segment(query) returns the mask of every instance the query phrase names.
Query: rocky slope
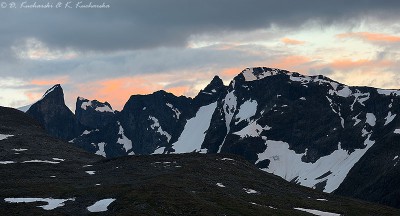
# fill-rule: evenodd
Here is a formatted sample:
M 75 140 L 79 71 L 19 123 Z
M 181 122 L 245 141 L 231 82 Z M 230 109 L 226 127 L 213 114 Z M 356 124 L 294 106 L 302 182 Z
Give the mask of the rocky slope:
M 323 193 L 287 182 L 280 178 L 262 171 L 239 156 L 218 154 L 184 154 L 137 156 L 128 156 L 110 159 L 102 159 L 102 157 L 87 153 L 72 145 L 47 135 L 37 122 L 18 110 L 0 107 L 0 215 L 87 215 L 97 212 L 107 215 L 276 215 L 310 215 L 310 213 L 330 213 L 334 215 L 400 215 L 400 210 L 379 205 Z

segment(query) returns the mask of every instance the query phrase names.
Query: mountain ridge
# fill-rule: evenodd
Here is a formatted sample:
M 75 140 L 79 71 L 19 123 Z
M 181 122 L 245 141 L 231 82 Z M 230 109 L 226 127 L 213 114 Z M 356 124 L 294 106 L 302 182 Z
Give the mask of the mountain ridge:
M 132 95 L 121 111 L 112 114 L 114 119 L 103 127 L 81 128 L 78 136 L 74 137 L 70 142 L 91 152 L 107 157 L 115 157 L 132 154 L 168 154 L 190 152 L 239 154 L 261 169 L 279 176 L 289 181 L 327 192 L 335 192 L 399 207 L 400 202 L 395 199 L 398 190 L 388 191 L 381 188 L 394 188 L 400 181 L 399 177 L 385 184 L 389 176 L 398 176 L 399 169 L 394 158 L 400 154 L 398 146 L 386 144 L 394 142 L 397 136 L 395 132 L 400 125 L 400 96 L 400 90 L 385 90 L 369 87 L 354 87 L 348 86 L 321 75 L 315 76 L 305 76 L 295 72 L 265 67 L 246 68 L 233 79 L 228 86 L 224 86 L 219 77 L 214 77 L 210 84 L 194 98 L 178 97 L 164 91 L 157 91 L 151 95 Z M 363 167 L 371 167 L 370 175 L 380 176 L 378 180 L 372 177 L 365 179 L 355 171 Z M 392 156 L 390 160 L 386 156 L 374 157 L 375 149 L 381 149 L 390 146 Z M 379 163 L 388 164 L 383 171 L 372 164 Z M 371 155 L 372 161 L 365 159 L 364 155 Z M 97 112 L 101 116 L 106 112 Z

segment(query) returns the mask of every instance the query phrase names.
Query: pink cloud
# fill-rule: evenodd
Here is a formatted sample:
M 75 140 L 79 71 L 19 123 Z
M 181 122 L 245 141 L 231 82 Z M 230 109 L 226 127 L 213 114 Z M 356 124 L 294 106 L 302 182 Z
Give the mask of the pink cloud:
M 399 43 L 400 41 L 400 36 L 391 35 L 387 34 L 380 33 L 362 32 L 352 32 L 348 33 L 344 33 L 336 35 L 339 38 L 356 38 L 367 41 L 371 42 L 375 42 L 394 43 Z
M 301 45 L 307 43 L 304 41 L 302 41 L 294 39 L 286 38 L 282 38 L 281 41 L 282 42 L 287 45 Z

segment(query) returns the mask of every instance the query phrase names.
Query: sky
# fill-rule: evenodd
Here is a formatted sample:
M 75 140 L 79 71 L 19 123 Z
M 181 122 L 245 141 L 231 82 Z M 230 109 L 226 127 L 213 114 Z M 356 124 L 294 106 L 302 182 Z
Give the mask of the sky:
M 279 68 L 308 75 L 322 74 L 342 83 L 354 86 L 370 86 L 389 89 L 400 89 L 400 0 L 353 0 L 174 0 L 92 0 L 91 6 L 104 6 L 100 8 L 85 8 L 91 1 L 77 0 L 3 0 L 0 7 L 0 106 L 17 107 L 33 103 L 42 97 L 45 91 L 55 84 L 62 84 L 67 105 L 74 111 L 77 97 L 107 101 L 117 110 L 121 109 L 132 94 L 148 94 L 161 89 L 180 95 L 193 97 L 217 75 L 227 83 L 245 68 L 260 66 Z M 43 6 L 53 8 L 37 8 Z

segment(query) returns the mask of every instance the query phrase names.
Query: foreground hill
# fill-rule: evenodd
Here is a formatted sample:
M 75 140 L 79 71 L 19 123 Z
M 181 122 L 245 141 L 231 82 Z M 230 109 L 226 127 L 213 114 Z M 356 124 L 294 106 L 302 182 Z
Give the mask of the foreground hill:
M 400 210 L 320 192 L 288 182 L 278 177 L 262 171 L 245 160 L 233 155 L 193 154 L 137 156 L 128 156 L 110 159 L 103 159 L 99 156 L 86 153 L 70 144 L 48 136 L 35 121 L 20 111 L 0 107 L 0 215 L 84 215 L 100 211 L 105 215 L 309 215 L 313 213 L 329 212 L 333 215 L 400 215 Z

